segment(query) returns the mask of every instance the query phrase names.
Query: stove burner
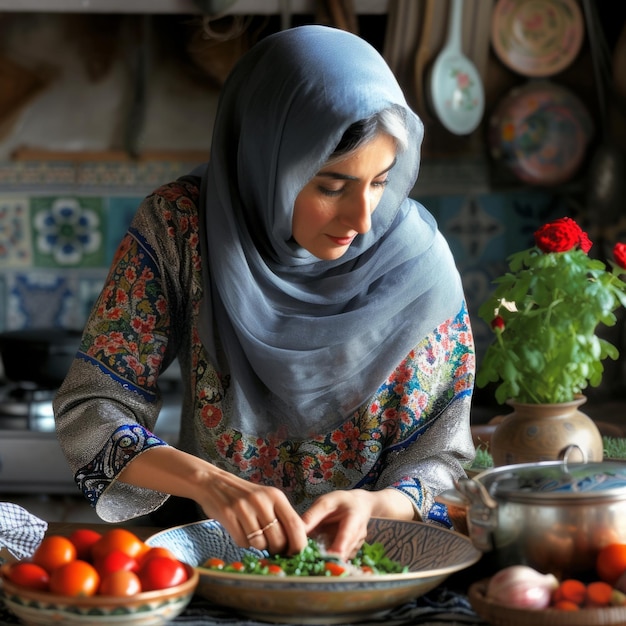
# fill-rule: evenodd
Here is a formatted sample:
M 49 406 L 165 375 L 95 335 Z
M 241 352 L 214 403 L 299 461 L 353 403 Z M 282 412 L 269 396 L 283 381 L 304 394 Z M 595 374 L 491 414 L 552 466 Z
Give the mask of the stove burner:
M 0 428 L 12 430 L 33 430 L 50 432 L 54 431 L 54 418 L 52 408 L 52 400 L 56 390 L 42 388 L 26 383 L 14 383 L 0 389 Z
M 9 387 L 5 395 L 12 400 L 18 402 L 28 402 L 50 400 L 52 400 L 57 390 L 53 389 L 42 388 L 35 386 L 31 386 L 25 383 L 19 383 Z

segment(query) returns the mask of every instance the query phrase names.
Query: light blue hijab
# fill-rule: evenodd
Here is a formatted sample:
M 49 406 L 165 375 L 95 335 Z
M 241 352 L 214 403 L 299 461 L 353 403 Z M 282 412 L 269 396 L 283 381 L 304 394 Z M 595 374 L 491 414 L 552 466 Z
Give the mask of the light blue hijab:
M 376 393 L 381 384 L 422 338 L 459 311 L 463 297 L 460 279 L 448 247 L 438 231 L 434 219 L 420 204 L 408 198 L 418 173 L 423 124 L 408 107 L 396 79 L 380 54 L 360 37 L 331 27 L 307 25 L 280 32 L 261 40 L 237 64 L 222 89 L 214 129 L 210 161 L 203 177 L 201 227 L 206 234 L 203 256 L 204 288 L 201 339 L 218 370 L 230 373 L 230 386 L 224 399 L 230 426 L 248 434 L 287 436 L 296 439 L 333 430 Z M 334 150 L 346 129 L 352 124 L 394 104 L 406 107 L 410 147 L 399 155 L 372 221 L 372 231 L 356 238 L 344 256 L 332 262 L 317 259 L 293 241 L 291 226 L 295 198 L 304 185 L 317 173 Z

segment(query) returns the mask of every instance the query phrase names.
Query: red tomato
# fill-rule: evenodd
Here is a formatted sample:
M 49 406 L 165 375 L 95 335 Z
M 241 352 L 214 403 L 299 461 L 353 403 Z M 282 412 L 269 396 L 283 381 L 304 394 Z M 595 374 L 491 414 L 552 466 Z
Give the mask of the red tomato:
M 70 541 L 74 544 L 77 552 L 77 559 L 89 561 L 92 559 L 92 545 L 101 538 L 103 534 L 91 529 L 76 529 L 69 537 Z
M 147 560 L 139 571 L 139 576 L 143 591 L 169 588 L 181 584 L 187 580 L 187 572 L 184 566 L 180 561 L 163 556 L 156 556 Z
M 284 576 L 286 575 L 283 569 L 279 565 L 275 564 L 270 564 L 266 567 L 268 568 L 267 573 L 271 575 L 280 576 Z
M 92 596 L 97 592 L 100 582 L 100 578 L 95 568 L 90 564 L 81 560 L 74 560 L 59 567 L 52 572 L 50 578 L 50 590 L 54 593 L 69 596 Z
M 54 535 L 44 537 L 32 557 L 32 562 L 44 568 L 50 574 L 59 567 L 76 559 L 76 549 L 73 543 L 66 537 Z
M 12 565 L 9 569 L 7 575 L 10 581 L 17 585 L 31 589 L 42 590 L 47 590 L 49 587 L 49 574 L 44 568 L 34 563 L 28 562 L 20 562 Z
M 596 559 L 596 568 L 599 578 L 603 581 L 613 585 L 617 580 L 626 570 L 626 544 L 622 543 L 613 543 L 607 545 L 600 550 Z
M 139 568 L 139 563 L 135 558 L 119 550 L 114 550 L 106 555 L 100 560 L 95 563 L 96 568 L 101 577 L 116 571 L 129 571 L 136 572 Z
M 99 540 L 92 545 L 92 554 L 95 562 L 101 561 L 104 556 L 116 550 L 121 551 L 132 557 L 137 558 L 148 549 L 147 545 L 130 531 L 122 528 L 114 528 L 105 532 Z
M 140 579 L 134 572 L 125 570 L 117 570 L 107 574 L 102 578 L 98 592 L 101 595 L 124 597 L 133 596 L 142 591 Z
M 339 576 L 343 575 L 346 571 L 344 567 L 334 562 L 330 561 L 326 562 L 324 567 L 325 571 L 329 573 L 329 575 L 334 576 Z
M 216 557 L 212 557 L 208 559 L 207 559 L 203 565 L 203 567 L 219 569 L 223 569 L 225 565 L 225 563 L 223 560 Z
M 164 556 L 175 560 L 176 558 L 174 554 L 168 549 L 164 547 L 160 547 L 151 547 L 145 552 L 141 555 L 139 563 L 141 567 L 147 560 L 156 556 Z

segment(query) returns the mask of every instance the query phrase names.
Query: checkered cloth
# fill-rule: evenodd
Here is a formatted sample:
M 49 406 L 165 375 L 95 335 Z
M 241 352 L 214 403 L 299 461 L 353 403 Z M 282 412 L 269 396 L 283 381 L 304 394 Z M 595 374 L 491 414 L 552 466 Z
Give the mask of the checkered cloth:
M 12 503 L 0 502 L 0 548 L 6 548 L 15 558 L 20 559 L 30 557 L 34 552 L 41 542 L 47 529 L 47 522 L 27 512 L 24 508 Z

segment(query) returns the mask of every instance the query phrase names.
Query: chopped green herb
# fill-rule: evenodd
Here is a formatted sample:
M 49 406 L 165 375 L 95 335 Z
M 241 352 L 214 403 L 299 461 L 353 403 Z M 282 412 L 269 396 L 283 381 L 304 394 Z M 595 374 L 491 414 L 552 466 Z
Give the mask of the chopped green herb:
M 313 539 L 309 539 L 307 545 L 298 555 L 286 556 L 277 555 L 269 557 L 259 557 L 251 553 L 246 553 L 239 561 L 218 566 L 212 564 L 214 559 L 210 558 L 201 566 L 208 569 L 249 574 L 288 576 L 347 576 L 353 573 L 381 574 L 404 573 L 408 571 L 408 567 L 387 557 L 382 543 L 376 543 L 372 544 L 364 543 L 354 559 L 346 563 L 336 557 L 323 553 L 318 543 Z

